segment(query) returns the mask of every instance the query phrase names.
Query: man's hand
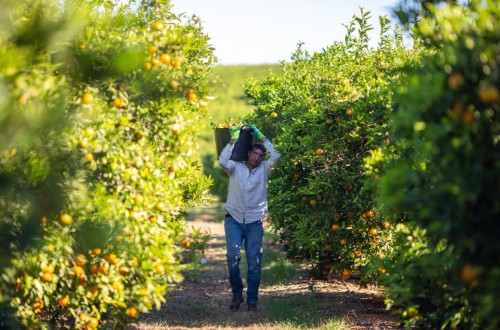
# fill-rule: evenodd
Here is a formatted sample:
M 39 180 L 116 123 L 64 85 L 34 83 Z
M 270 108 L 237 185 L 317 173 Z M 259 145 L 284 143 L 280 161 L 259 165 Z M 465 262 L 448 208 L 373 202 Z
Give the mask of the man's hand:
M 266 137 L 264 135 L 258 128 L 257 129 L 255 125 L 249 125 L 250 129 L 252 130 L 254 135 L 256 136 L 259 141 L 263 139 L 264 138 Z
M 241 126 L 234 126 L 229 128 L 230 138 L 230 139 L 234 140 L 238 140 L 240 133 Z

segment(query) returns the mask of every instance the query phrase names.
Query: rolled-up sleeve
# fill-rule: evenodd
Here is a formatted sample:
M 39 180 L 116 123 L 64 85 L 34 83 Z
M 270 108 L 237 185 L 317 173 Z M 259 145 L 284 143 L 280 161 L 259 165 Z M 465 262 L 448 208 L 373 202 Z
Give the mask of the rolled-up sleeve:
M 268 176 L 269 176 L 274 168 L 275 164 L 279 162 L 281 157 L 279 153 L 275 150 L 274 146 L 266 137 L 262 143 L 265 147 L 268 152 L 270 157 L 266 162 L 266 171 Z
M 226 173 L 230 175 L 233 171 L 235 166 L 234 161 L 230 160 L 234 146 L 229 143 L 222 150 L 218 160 L 220 165 Z

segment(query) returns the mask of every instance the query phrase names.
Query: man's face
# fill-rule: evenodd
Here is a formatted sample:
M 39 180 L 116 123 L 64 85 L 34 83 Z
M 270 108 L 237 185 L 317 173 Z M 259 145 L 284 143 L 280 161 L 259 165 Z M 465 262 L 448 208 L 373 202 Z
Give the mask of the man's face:
M 260 165 L 260 164 L 263 160 L 265 155 L 263 151 L 257 148 L 254 149 L 249 151 L 248 158 L 248 162 L 254 167 L 256 167 Z

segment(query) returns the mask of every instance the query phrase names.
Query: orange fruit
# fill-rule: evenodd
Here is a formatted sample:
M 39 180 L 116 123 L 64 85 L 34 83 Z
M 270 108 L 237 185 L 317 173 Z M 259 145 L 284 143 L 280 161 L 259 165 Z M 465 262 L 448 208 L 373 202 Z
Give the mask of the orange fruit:
M 181 64 L 181 60 L 178 58 L 173 58 L 170 63 L 172 67 L 176 68 L 180 68 Z
M 463 266 L 461 270 L 460 275 L 461 280 L 465 283 L 471 283 L 477 280 L 479 277 L 481 273 L 480 269 L 476 266 L 469 263 L 468 263 Z
M 271 118 L 275 119 L 276 117 L 277 119 L 278 115 L 276 112 L 272 112 L 270 116 L 271 116 Z
M 89 269 L 91 274 L 96 274 L 98 272 L 99 266 L 95 264 L 90 264 Z
M 450 75 L 448 79 L 448 87 L 453 91 L 457 90 L 459 87 L 463 85 L 465 81 L 464 76 L 460 73 L 454 73 Z
M 500 102 L 500 92 L 496 86 L 488 85 L 490 86 L 481 86 L 478 93 L 480 99 L 482 103 L 487 104 L 496 103 Z
M 349 116 L 353 116 L 354 114 L 354 110 L 351 106 L 348 110 L 347 108 L 346 114 Z
M 340 243 L 341 245 L 345 245 L 346 244 L 346 240 L 345 239 L 341 239 Z
M 157 21 L 153 23 L 153 28 L 158 31 L 160 31 L 164 30 L 165 26 L 165 24 L 161 21 Z
M 113 101 L 113 105 L 118 108 L 123 108 L 125 104 L 124 105 L 124 101 L 119 97 L 116 97 Z
M 194 91 L 190 89 L 188 95 L 188 100 L 192 102 L 193 102 L 197 101 L 198 97 L 198 96 Z
M 93 154 L 89 152 L 90 153 L 86 153 L 84 157 L 87 162 L 92 162 L 94 159 Z
M 129 307 L 127 311 L 127 315 L 132 318 L 135 318 L 137 316 L 137 312 L 136 308 L 133 307 Z
M 99 322 L 97 318 L 93 317 L 89 319 L 89 322 L 84 326 L 88 329 L 97 329 L 99 324 Z
M 376 228 L 372 228 L 369 230 L 369 234 L 372 236 L 376 235 L 377 234 L 377 230 Z
M 75 259 L 74 261 L 77 266 L 82 266 L 86 264 L 87 263 L 87 259 L 85 255 L 81 254 L 79 254 Z
M 43 282 L 49 283 L 53 281 L 53 277 L 52 273 L 45 272 L 43 273 L 41 278 Z
M 150 45 L 148 48 L 148 52 L 151 54 L 156 54 L 158 51 L 158 47 L 154 45 Z
M 337 224 L 333 224 L 331 228 L 335 231 L 340 229 L 339 225 Z
M 118 271 L 120 275 L 124 276 L 129 274 L 130 272 L 130 268 L 124 265 L 123 265 L 121 266 L 120 266 Z
M 355 251 L 354 254 L 356 257 L 359 257 L 363 254 L 359 251 Z
M 91 254 L 94 256 L 96 256 L 102 253 L 102 249 L 98 247 L 95 247 L 97 248 L 93 248 L 91 251 Z
M 49 273 L 53 274 L 55 270 L 55 268 L 54 264 L 48 264 L 45 269 L 44 271 L 47 273 Z
M 60 216 L 60 222 L 65 225 L 69 225 L 72 224 L 73 220 L 71 216 L 71 215 L 65 213 Z
M 348 279 L 351 275 L 351 271 L 347 269 L 343 269 L 343 271 L 341 273 L 343 279 Z
M 82 98 L 82 103 L 88 105 L 93 104 L 94 101 L 94 97 L 92 93 L 85 93 Z
M 313 199 L 312 198 L 309 202 L 309 203 L 312 207 L 316 207 L 318 203 L 317 200 Z
M 320 148 L 319 148 L 315 151 L 316 155 L 323 155 L 324 154 L 324 150 Z
M 469 111 L 464 113 L 462 119 L 465 124 L 470 124 L 474 123 L 476 119 L 474 113 Z
M 148 70 L 148 71 L 152 69 L 152 64 L 148 62 L 148 63 L 145 64 L 145 69 Z
M 170 55 L 171 54 L 166 53 L 162 53 L 160 57 L 160 61 L 165 64 L 170 64 L 172 59 Z
M 84 269 L 80 266 L 74 266 L 73 269 L 73 273 L 76 275 L 80 275 L 84 274 Z
M 67 296 L 63 296 L 65 297 L 60 298 L 58 302 L 61 307 L 67 307 L 70 303 L 70 298 Z

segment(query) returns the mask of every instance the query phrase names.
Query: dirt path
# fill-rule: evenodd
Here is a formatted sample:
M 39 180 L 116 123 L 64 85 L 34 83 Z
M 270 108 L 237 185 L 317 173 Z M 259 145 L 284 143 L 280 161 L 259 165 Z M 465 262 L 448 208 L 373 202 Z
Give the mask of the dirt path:
M 215 220 L 216 216 L 213 209 L 207 208 L 188 223 L 188 227 L 202 228 L 212 233 L 205 255 L 207 263 L 202 266 L 199 274 L 185 280 L 168 293 L 166 304 L 161 309 L 142 316 L 139 322 L 130 326 L 130 329 L 141 330 L 182 329 L 234 329 L 238 328 L 253 329 L 308 329 L 312 328 L 326 329 L 325 324 L 333 319 L 342 321 L 346 329 L 399 329 L 393 317 L 386 311 L 379 291 L 375 288 L 361 288 L 353 282 L 344 283 L 334 279 L 327 282 L 315 282 L 312 288 L 305 270 L 294 271 L 292 279 L 284 283 L 274 283 L 268 280 L 264 282 L 264 272 L 266 272 L 266 261 L 264 253 L 263 279 L 259 296 L 259 310 L 255 312 L 247 312 L 243 305 L 239 311 L 234 312 L 229 310 L 228 306 L 231 294 L 226 275 L 225 246 L 223 223 Z M 265 242 L 265 249 L 273 249 L 270 242 Z

